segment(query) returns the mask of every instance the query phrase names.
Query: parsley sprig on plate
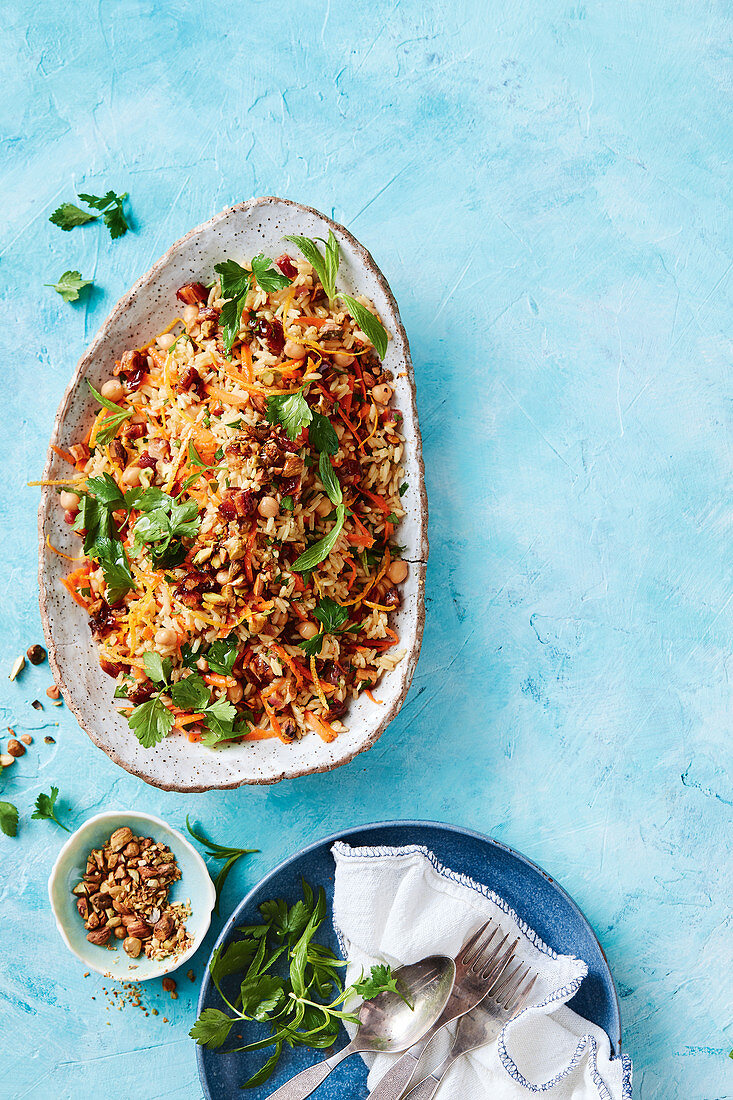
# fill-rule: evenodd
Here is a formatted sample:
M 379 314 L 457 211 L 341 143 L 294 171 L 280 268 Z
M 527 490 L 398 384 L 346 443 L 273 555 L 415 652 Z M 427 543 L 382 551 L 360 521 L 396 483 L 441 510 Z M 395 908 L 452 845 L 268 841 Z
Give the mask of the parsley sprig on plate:
M 334 635 L 346 632 L 355 632 L 359 630 L 359 624 L 348 624 L 348 610 L 329 597 L 323 597 L 319 602 L 313 613 L 315 618 L 321 623 L 321 632 L 313 637 L 298 643 L 300 647 L 309 656 L 318 656 L 321 652 L 325 635 L 329 634 Z
M 229 259 L 215 265 L 214 269 L 219 276 L 221 292 L 221 297 L 226 300 L 220 315 L 220 323 L 223 333 L 225 349 L 228 355 L 239 333 L 241 318 L 247 295 L 255 282 L 269 294 L 289 285 L 291 280 L 275 267 L 270 260 L 261 253 L 252 259 L 250 271 L 233 260 Z
M 284 1046 L 301 1046 L 325 1050 L 335 1042 L 342 1020 L 357 1021 L 357 1016 L 342 1009 L 344 1002 L 354 994 L 370 1000 L 387 989 L 403 996 L 389 967 L 380 964 L 347 988 L 343 988 L 340 973 L 346 964 L 314 938 L 327 913 L 325 893 L 321 887 L 317 893 L 303 879 L 303 898 L 290 905 L 283 899 L 273 899 L 260 904 L 261 923 L 239 927 L 242 939 L 215 950 L 209 965 L 212 979 L 229 1012 L 211 1008 L 204 1009 L 189 1034 L 200 1045 L 218 1049 L 226 1042 L 235 1024 L 253 1022 L 268 1026 L 269 1035 L 232 1049 L 238 1051 L 257 1050 L 272 1046 L 275 1052 L 242 1087 L 252 1087 L 264 1083 L 275 1069 Z M 237 974 L 238 992 L 224 991 L 223 982 Z

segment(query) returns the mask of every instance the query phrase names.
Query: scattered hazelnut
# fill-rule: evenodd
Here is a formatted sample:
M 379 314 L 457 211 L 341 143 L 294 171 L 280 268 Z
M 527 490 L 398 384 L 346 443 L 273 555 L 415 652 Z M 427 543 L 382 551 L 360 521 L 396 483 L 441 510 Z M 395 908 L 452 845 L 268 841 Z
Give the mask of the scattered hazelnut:
M 0 764 L 3 768 L 11 766 L 14 762 L 15 758 L 11 755 L 7 754 L 0 754 Z
M 25 754 L 26 750 L 25 746 L 16 739 L 10 739 L 8 742 L 7 749 L 8 753 L 13 757 L 17 758 L 22 756 Z
M 141 939 L 133 936 L 127 936 L 123 942 L 123 949 L 131 958 L 136 958 L 140 955 L 142 947 Z
M 33 737 L 29 734 L 22 734 L 20 740 L 26 745 L 31 745 L 33 742 Z
M 55 684 L 46 689 L 46 694 L 50 699 L 54 700 L 58 700 L 60 696 L 60 688 Z
M 162 979 L 162 988 L 167 992 L 175 992 L 177 985 L 176 981 L 170 977 L 167 976 Z
M 54 744 L 56 743 L 54 738 L 50 736 L 45 736 L 43 741 L 47 744 Z
M 37 644 L 29 647 L 27 651 L 27 657 L 33 665 L 40 665 L 46 658 L 47 654 L 44 648 Z

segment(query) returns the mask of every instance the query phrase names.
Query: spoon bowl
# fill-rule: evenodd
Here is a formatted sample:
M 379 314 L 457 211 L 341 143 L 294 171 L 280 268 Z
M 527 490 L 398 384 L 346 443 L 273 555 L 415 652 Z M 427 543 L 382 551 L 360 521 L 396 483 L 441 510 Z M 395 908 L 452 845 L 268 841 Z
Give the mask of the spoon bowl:
M 437 955 L 393 971 L 402 995 L 389 991 L 381 993 L 374 999 L 363 1003 L 359 1012 L 360 1027 L 352 1046 L 362 1052 L 401 1052 L 412 1046 L 439 1017 L 451 993 L 455 977 L 455 962 L 445 956 Z

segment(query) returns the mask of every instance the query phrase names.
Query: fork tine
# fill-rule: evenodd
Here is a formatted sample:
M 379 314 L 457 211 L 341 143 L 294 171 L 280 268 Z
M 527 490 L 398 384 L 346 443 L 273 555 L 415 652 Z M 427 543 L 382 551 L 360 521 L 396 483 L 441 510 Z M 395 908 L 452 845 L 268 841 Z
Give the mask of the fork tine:
M 498 943 L 493 946 L 490 952 L 488 950 L 491 941 L 488 941 L 484 947 L 474 959 L 471 970 L 483 978 L 486 978 L 486 970 L 494 965 L 508 939 L 508 934 L 505 934 Z
M 510 1003 L 509 1001 L 505 1006 L 507 1010 L 515 1014 L 524 1006 L 528 999 L 529 995 L 537 980 L 537 974 L 530 974 L 529 978 L 520 986 Z
M 492 920 L 487 920 L 477 931 L 463 947 L 461 950 L 460 961 L 464 966 L 469 966 L 484 950 L 495 936 L 496 932 L 501 930 L 494 926 Z M 488 936 L 484 934 L 490 928 Z
M 503 951 L 496 953 L 492 959 L 487 960 L 487 964 L 481 976 L 487 982 L 494 984 L 512 961 L 514 956 L 514 951 L 519 941 L 517 937 L 503 949 Z M 502 947 L 508 938 L 507 934 L 502 942 Z
M 501 1003 L 505 1001 L 510 992 L 513 992 L 517 984 L 526 977 L 526 972 L 519 978 L 516 977 L 523 968 L 523 964 L 520 960 L 515 966 L 508 967 L 503 971 L 498 980 L 493 987 L 490 994 L 492 998 Z

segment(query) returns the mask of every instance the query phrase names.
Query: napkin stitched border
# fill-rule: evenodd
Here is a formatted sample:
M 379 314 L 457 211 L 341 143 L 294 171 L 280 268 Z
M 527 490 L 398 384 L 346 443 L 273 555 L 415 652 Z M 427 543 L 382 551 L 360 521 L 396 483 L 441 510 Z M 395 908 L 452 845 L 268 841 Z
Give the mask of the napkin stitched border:
M 478 893 L 492 902 L 513 921 L 524 936 L 537 950 L 553 959 L 561 957 L 541 939 L 534 930 L 521 919 L 505 900 L 488 887 L 466 875 L 452 870 L 440 862 L 432 851 L 422 845 L 363 847 L 354 847 L 342 841 L 336 841 L 331 850 L 347 859 L 401 858 L 415 854 L 424 856 L 439 876 Z M 539 1093 L 551 1089 L 577 1067 L 586 1049 L 589 1048 L 589 1066 L 592 1080 L 598 1090 L 600 1100 L 613 1100 L 598 1071 L 597 1060 L 598 1045 L 594 1037 L 587 1033 L 580 1038 L 570 1063 L 550 1081 L 536 1086 L 526 1080 L 506 1049 L 504 1035 L 507 1028 L 526 1012 L 544 1008 L 561 999 L 563 1003 L 572 998 L 582 984 L 582 977 L 556 990 L 544 1001 L 523 1010 L 501 1030 L 498 1041 L 498 1052 L 503 1068 L 512 1079 L 530 1092 Z M 622 1070 L 622 1100 L 632 1100 L 632 1065 L 630 1056 L 624 1052 L 621 1056 Z M 334 929 L 342 955 L 345 959 L 348 954 L 342 930 L 334 923 Z

